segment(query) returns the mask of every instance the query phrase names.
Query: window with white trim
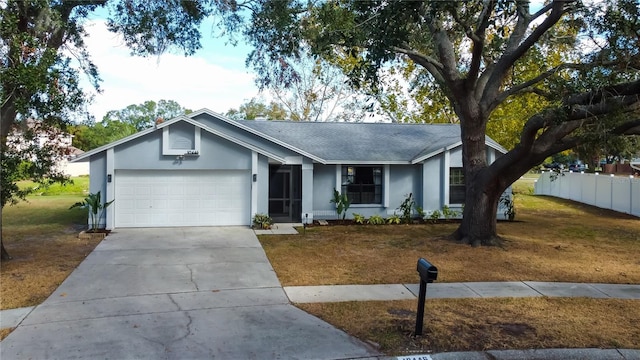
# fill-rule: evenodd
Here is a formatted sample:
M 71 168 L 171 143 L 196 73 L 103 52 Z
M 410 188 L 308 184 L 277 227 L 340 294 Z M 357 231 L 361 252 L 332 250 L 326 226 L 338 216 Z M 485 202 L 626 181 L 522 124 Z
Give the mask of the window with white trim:
M 342 167 L 342 186 L 341 193 L 346 195 L 352 204 L 382 204 L 382 198 L 383 167 L 379 166 L 351 166 L 347 165 Z
M 461 167 L 451 167 L 449 173 L 449 204 L 464 204 L 466 191 L 464 176 L 464 169 Z

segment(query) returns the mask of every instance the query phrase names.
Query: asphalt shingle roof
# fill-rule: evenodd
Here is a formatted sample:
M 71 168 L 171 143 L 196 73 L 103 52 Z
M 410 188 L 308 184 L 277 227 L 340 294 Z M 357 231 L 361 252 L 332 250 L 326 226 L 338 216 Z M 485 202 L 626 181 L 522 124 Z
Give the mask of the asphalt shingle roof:
M 382 162 L 395 161 L 410 161 L 418 157 L 435 152 L 460 141 L 460 127 L 456 124 L 412 124 L 376 123 L 310 122 L 276 121 L 259 121 L 239 120 L 238 122 L 271 137 L 278 139 L 296 148 L 328 161 L 378 161 Z M 501 149 L 499 145 L 487 137 L 487 140 Z

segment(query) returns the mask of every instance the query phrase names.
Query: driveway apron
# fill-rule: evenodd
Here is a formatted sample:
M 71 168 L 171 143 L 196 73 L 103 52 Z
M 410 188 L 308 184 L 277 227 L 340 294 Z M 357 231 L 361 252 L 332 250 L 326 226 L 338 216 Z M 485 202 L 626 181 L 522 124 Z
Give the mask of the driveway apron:
M 368 357 L 379 355 L 366 344 L 291 305 L 253 231 L 244 227 L 203 227 L 197 228 L 119 229 L 109 234 L 45 302 L 35 308 L 11 334 L 0 343 L 0 356 L 4 359 L 250 359 L 334 359 Z

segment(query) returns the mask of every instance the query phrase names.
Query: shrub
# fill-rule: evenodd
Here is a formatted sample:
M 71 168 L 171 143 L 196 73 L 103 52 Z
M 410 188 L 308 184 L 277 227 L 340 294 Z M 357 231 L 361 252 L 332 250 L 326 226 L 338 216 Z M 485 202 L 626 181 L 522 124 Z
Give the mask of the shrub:
M 379 215 L 373 215 L 369 218 L 368 222 L 369 224 L 376 225 L 380 225 L 385 223 L 385 220 Z
M 356 213 L 353 213 L 354 222 L 357 224 L 364 224 L 366 219 L 365 218 L 364 216 Z
M 266 214 L 263 214 L 259 213 L 254 215 L 253 222 L 253 227 L 259 229 L 270 229 L 273 223 L 273 221 L 271 217 Z
M 413 198 L 412 193 L 409 193 L 405 198 L 399 207 L 400 213 L 401 211 L 401 215 L 400 217 L 402 222 L 407 224 L 411 222 L 411 216 L 412 210 L 415 205 L 415 202 Z
M 336 211 L 339 218 L 342 217 L 342 220 L 344 220 L 346 216 L 347 211 L 350 206 L 350 202 L 346 194 L 342 194 L 342 196 L 334 187 L 333 199 L 330 200 L 330 203 L 335 203 L 336 205 Z
M 432 222 L 435 222 L 440 219 L 441 215 L 441 214 L 439 210 L 435 210 L 431 212 L 429 216 L 429 220 Z
M 399 224 L 403 221 L 402 220 L 398 215 L 394 213 L 394 214 L 387 219 L 387 223 L 390 224 Z
M 451 209 L 446 205 L 445 204 L 442 208 L 442 215 L 443 215 L 445 219 L 449 220 L 449 219 L 457 217 L 459 214 L 460 216 L 460 212 Z
M 83 202 L 78 202 L 72 205 L 69 209 L 78 208 L 82 208 L 89 209 L 89 213 L 91 226 L 91 232 L 97 232 L 99 224 L 99 221 L 102 217 L 106 208 L 114 202 L 114 199 L 108 202 L 102 203 L 101 199 L 101 195 L 100 191 L 96 192 L 98 193 L 90 194 L 85 198 Z
M 509 221 L 513 221 L 515 218 L 516 213 L 515 208 L 514 199 L 516 194 L 512 194 L 512 196 L 505 196 L 501 197 L 499 203 L 505 208 L 504 212 L 503 212 L 505 216 Z

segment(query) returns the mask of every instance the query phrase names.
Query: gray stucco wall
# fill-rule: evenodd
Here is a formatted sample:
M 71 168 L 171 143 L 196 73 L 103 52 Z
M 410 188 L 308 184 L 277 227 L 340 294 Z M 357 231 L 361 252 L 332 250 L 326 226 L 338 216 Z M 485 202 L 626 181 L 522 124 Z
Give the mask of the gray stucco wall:
M 332 218 L 329 216 L 316 215 L 316 212 L 330 212 L 335 210 L 335 206 L 330 201 L 333 196 L 333 190 L 336 185 L 336 165 L 324 165 L 315 163 L 313 171 L 313 203 L 314 219 Z
M 303 158 L 303 163 L 301 167 L 302 189 L 301 213 L 300 216 L 303 222 L 308 223 L 313 221 L 313 190 L 314 186 L 313 182 L 314 176 L 314 165 L 312 160 L 308 158 Z
M 409 193 L 413 193 L 414 200 L 419 204 L 422 192 L 421 187 L 422 174 L 421 173 L 421 165 L 390 165 L 390 183 L 388 189 L 390 195 L 389 200 L 389 209 L 387 209 L 387 213 L 392 215 L 395 210 L 398 213 L 397 209 L 405 199 Z
M 89 188 L 89 193 L 95 193 L 99 191 L 104 195 L 106 191 L 106 154 L 104 152 L 90 157 L 90 175 L 91 173 Z
M 381 205 L 353 204 L 347 211 L 347 218 L 353 218 L 353 212 L 368 217 L 375 215 L 379 215 L 386 218 L 394 213 L 408 194 L 412 192 L 417 203 L 420 201 L 422 192 L 421 186 L 422 180 L 421 169 L 421 165 L 390 165 L 389 183 L 385 188 L 383 185 L 383 191 L 389 191 L 389 205 L 388 209 Z M 334 203 L 329 203 L 333 196 L 333 190 L 336 185 L 336 165 L 326 165 L 314 164 L 314 176 L 313 203 L 314 219 L 336 219 Z
M 258 155 L 258 179 L 257 183 L 258 188 L 258 192 L 257 213 L 264 214 L 268 214 L 269 182 L 269 169 L 268 158 L 262 155 Z
M 140 169 L 171 170 L 206 169 L 213 170 L 217 169 L 238 170 L 251 169 L 251 150 L 245 148 L 205 131 L 201 131 L 201 150 L 199 156 L 186 156 L 180 161 L 174 156 L 162 155 L 162 130 L 158 129 L 152 133 L 130 141 L 118 146 L 114 150 L 115 160 L 114 165 L 116 169 Z
M 426 160 L 423 164 L 423 175 L 424 173 L 422 189 L 422 206 L 425 211 L 432 211 L 441 208 L 443 204 L 442 200 L 444 195 L 442 179 L 441 175 L 444 170 L 444 160 L 442 154 Z
M 455 148 L 450 151 L 450 167 L 463 167 L 462 158 L 462 147 L 460 146 L 456 148 Z
M 90 176 L 89 193 L 96 194 L 94 193 L 100 192 L 102 201 L 104 202 L 106 198 L 106 179 L 107 175 L 106 170 L 106 154 L 104 152 L 90 157 Z M 104 227 L 106 223 L 106 214 L 103 214 L 102 218 L 99 221 L 99 226 Z M 90 220 L 88 217 L 88 225 L 90 225 Z

